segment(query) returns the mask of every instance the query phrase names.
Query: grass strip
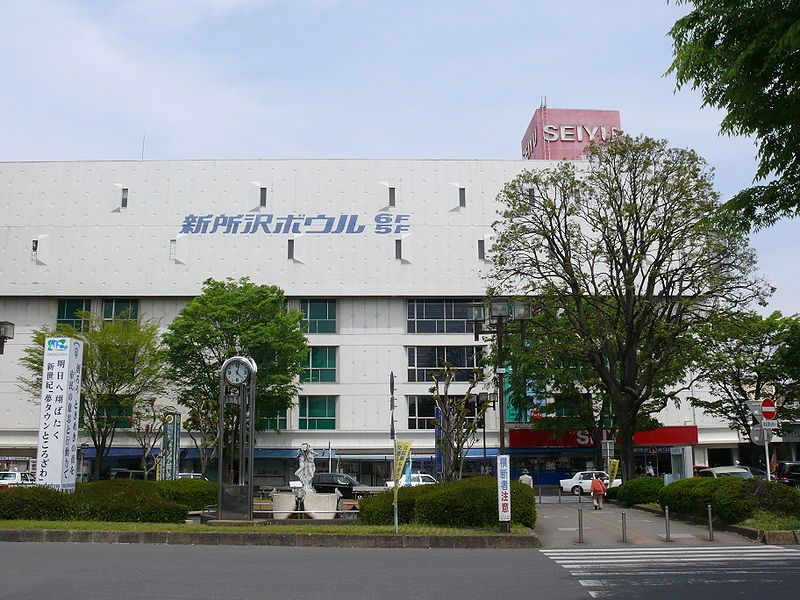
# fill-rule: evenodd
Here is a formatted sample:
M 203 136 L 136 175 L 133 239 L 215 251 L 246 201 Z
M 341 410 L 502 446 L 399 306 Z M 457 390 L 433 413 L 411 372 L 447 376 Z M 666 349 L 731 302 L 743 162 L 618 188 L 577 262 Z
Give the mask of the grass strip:
M 740 525 L 757 529 L 768 531 L 800 530 L 800 517 L 780 515 L 766 511 L 757 511 L 752 518 L 741 522 Z

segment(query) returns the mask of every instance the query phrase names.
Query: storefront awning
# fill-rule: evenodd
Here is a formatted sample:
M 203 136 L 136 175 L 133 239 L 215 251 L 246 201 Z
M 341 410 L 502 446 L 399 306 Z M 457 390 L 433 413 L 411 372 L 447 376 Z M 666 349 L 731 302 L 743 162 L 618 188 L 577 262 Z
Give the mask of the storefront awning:
M 141 447 L 111 447 L 106 454 L 106 458 L 141 458 L 143 451 Z M 94 459 L 97 453 L 95 447 L 90 447 L 85 451 L 84 458 L 87 459 Z M 151 451 L 150 456 L 158 456 L 160 453 L 160 449 L 156 448 Z

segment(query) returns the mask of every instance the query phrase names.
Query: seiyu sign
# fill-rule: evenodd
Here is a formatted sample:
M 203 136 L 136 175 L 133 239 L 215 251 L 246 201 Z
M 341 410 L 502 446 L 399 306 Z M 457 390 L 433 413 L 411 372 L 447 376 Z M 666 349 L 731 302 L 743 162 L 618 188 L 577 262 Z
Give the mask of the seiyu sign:
M 80 341 L 70 338 L 47 338 L 45 342 L 42 378 L 41 404 L 36 478 L 37 484 L 68 491 L 74 491 L 77 471 L 76 465 L 83 345 Z

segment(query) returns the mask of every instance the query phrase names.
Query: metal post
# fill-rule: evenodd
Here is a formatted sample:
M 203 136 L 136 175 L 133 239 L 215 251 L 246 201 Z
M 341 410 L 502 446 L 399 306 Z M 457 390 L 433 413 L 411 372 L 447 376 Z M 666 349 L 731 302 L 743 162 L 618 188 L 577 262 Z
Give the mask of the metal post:
M 582 508 L 578 508 L 578 530 L 579 536 L 578 543 L 584 543 L 583 526 L 583 519 Z
M 769 444 L 767 440 L 768 434 L 772 432 L 770 430 L 764 429 L 764 442 L 766 462 L 765 463 L 765 470 L 767 474 L 767 481 L 771 481 L 770 465 Z
M 558 502 L 559 504 L 562 503 L 562 491 L 560 486 L 559 484 L 558 491 Z
M 709 537 L 709 541 L 714 541 L 714 536 L 712 516 L 712 507 L 709 503 L 707 506 L 708 518 Z
M 542 504 L 542 486 L 539 486 L 539 504 Z
M 578 497 L 578 503 L 582 503 L 582 492 L 579 492 Z
M 623 510 L 621 514 L 622 522 L 622 542 L 625 543 L 627 542 L 627 537 L 626 518 L 626 514 Z
M 668 542 L 672 541 L 671 539 L 670 530 L 669 511 L 669 507 L 665 505 L 665 519 L 666 537 L 666 541 Z
M 505 436 L 505 396 L 504 392 L 505 382 L 504 353 L 503 355 L 503 322 L 502 318 L 498 318 L 496 328 L 497 352 L 497 363 L 496 370 L 498 377 L 498 381 L 499 421 L 499 455 L 506 455 Z M 511 529 L 511 521 L 500 521 L 500 533 L 510 533 Z

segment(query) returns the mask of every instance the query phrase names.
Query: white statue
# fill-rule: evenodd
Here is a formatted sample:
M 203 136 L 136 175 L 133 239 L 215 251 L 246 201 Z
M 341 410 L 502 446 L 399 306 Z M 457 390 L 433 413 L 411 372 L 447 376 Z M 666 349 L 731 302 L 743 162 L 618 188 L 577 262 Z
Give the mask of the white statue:
M 298 452 L 299 466 L 295 474 L 302 484 L 302 495 L 314 492 L 312 485 L 312 481 L 315 473 L 315 461 L 316 454 L 309 444 L 303 443 Z

